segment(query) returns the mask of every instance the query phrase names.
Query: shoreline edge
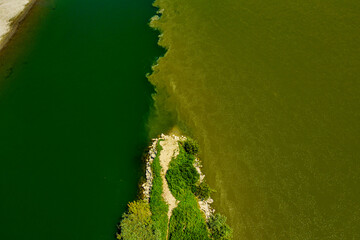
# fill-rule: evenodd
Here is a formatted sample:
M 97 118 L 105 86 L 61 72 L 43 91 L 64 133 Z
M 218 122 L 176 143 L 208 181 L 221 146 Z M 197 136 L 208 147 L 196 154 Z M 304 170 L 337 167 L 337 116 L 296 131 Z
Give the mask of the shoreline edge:
M 4 19 L 2 20 L 6 21 L 6 25 L 7 29 L 4 29 L 2 33 L 0 30 L 1 37 L 0 35 L 0 52 L 3 50 L 15 34 L 18 28 L 28 14 L 29 12 L 37 1 L 35 0 L 28 0 L 22 7 L 17 9 L 17 13 L 15 13 L 15 15 L 8 19 Z M 6 11 L 6 5 L 2 7 L 5 8 L 0 10 Z M 8 5 L 12 6 L 11 4 Z

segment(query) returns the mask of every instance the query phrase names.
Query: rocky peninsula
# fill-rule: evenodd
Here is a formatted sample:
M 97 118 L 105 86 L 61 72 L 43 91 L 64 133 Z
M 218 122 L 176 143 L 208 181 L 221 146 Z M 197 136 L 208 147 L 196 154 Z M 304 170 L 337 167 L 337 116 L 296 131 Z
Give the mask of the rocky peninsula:
M 128 204 L 129 210 L 125 213 L 119 227 L 118 239 L 128 240 L 139 239 L 232 239 L 232 230 L 226 223 L 226 217 L 215 212 L 211 205 L 213 201 L 210 195 L 213 191 L 205 181 L 205 176 L 201 170 L 201 160 L 198 158 L 199 146 L 196 141 L 183 136 L 167 135 L 162 134 L 159 138 L 153 139 L 149 148 L 145 163 L 145 180 L 140 186 L 141 198 Z
M 0 0 L 0 51 L 11 38 L 15 32 L 19 24 L 23 19 L 31 8 L 35 2 L 35 0 Z

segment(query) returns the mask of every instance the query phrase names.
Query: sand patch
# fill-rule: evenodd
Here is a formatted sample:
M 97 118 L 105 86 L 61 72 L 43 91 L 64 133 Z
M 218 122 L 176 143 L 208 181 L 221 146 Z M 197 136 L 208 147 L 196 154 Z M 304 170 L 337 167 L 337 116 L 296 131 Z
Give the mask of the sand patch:
M 172 136 L 162 135 L 162 139 L 165 139 L 159 143 L 163 148 L 160 154 L 159 161 L 160 159 L 160 164 L 162 168 L 161 175 L 163 182 L 163 193 L 162 195 L 165 201 L 168 205 L 169 207 L 168 214 L 168 218 L 170 219 L 172 212 L 173 209 L 177 207 L 178 202 L 175 198 L 170 191 L 167 181 L 165 177 L 167 171 L 170 163 L 173 158 L 176 158 L 179 153 L 179 148 L 178 144 L 179 138 L 175 136 Z

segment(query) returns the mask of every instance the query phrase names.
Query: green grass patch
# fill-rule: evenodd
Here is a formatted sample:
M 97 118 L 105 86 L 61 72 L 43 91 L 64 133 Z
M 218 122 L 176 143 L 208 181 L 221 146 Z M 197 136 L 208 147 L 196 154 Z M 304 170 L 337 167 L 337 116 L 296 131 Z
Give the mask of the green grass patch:
M 170 220 L 169 235 L 169 239 L 174 240 L 210 240 L 209 233 L 205 219 L 204 215 L 199 208 L 197 201 L 194 195 L 191 191 L 188 190 L 184 192 L 183 200 L 179 203 L 178 207 L 173 210 L 171 219 Z
M 152 214 L 151 218 L 153 222 L 153 229 L 157 239 L 166 239 L 167 232 L 168 218 L 167 214 L 168 210 L 168 206 L 162 197 L 163 183 L 161 176 L 161 167 L 159 157 L 161 153 L 162 148 L 159 141 L 157 145 L 157 154 L 152 164 L 153 179 L 153 183 L 152 188 L 150 195 L 150 209 Z

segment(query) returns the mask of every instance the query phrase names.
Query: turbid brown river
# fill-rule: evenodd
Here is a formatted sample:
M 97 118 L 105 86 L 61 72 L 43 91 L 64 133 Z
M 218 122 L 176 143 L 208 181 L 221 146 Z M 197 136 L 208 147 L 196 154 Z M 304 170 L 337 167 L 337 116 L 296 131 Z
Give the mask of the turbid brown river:
M 215 208 L 227 216 L 230 224 L 234 229 L 234 239 L 297 239 L 301 240 L 328 239 L 360 239 L 360 199 L 360 77 L 360 18 L 358 2 L 353 0 L 338 1 L 330 0 L 273 1 L 257 0 L 253 1 L 233 0 L 159 0 L 155 2 L 162 10 L 162 18 L 152 24 L 162 30 L 160 44 L 168 48 L 167 54 L 160 61 L 150 79 L 156 86 L 158 93 L 155 97 L 157 109 L 150 124 L 154 134 L 176 125 L 183 131 L 197 138 L 201 142 L 204 170 L 209 182 L 218 192 L 214 194 Z

